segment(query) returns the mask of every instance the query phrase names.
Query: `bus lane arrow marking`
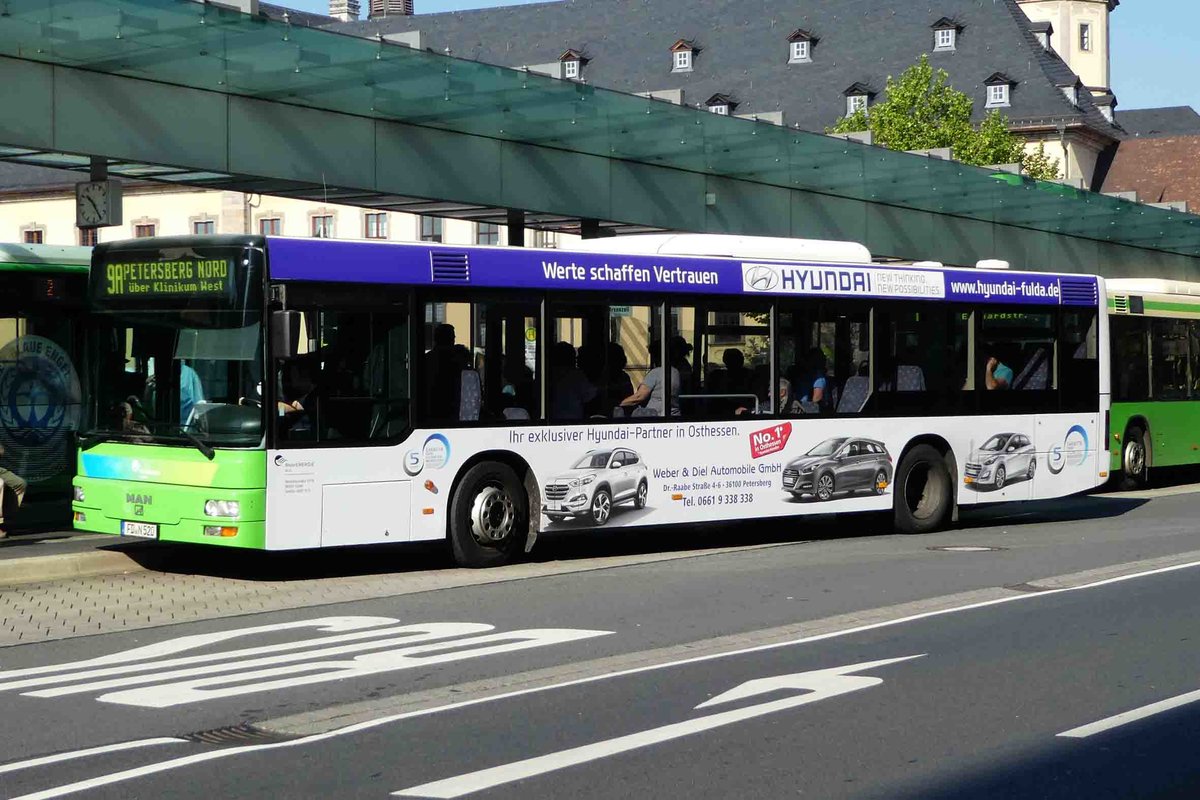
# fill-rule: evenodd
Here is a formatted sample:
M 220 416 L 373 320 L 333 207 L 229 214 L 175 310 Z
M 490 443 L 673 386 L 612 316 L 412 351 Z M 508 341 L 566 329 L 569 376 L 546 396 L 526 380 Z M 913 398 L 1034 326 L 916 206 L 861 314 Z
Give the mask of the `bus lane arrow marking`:
M 807 693 L 709 715 L 457 776 L 393 792 L 392 796 L 424 798 L 455 798 L 512 782 L 695 734 L 769 714 L 798 707 L 881 684 L 881 678 L 851 674 L 923 657 L 918 655 L 867 662 L 820 670 L 750 680 L 696 706 L 701 709 L 780 691 L 799 690 Z

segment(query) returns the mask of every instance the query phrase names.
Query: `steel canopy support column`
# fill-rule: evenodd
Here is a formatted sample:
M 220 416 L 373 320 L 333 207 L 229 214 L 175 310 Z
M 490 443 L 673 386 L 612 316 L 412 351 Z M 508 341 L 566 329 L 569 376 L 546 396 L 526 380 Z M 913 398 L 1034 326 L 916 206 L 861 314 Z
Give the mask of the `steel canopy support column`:
M 507 218 L 508 246 L 523 247 L 525 238 L 525 212 L 520 210 L 512 209 L 507 209 Z

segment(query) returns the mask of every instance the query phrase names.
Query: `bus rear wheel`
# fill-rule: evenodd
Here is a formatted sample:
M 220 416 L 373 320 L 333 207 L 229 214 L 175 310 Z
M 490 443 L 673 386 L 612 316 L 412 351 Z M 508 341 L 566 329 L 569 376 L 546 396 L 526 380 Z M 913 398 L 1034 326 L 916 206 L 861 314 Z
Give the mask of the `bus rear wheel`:
M 951 479 L 943 455 L 931 445 L 920 444 L 908 451 L 901 460 L 897 470 L 893 487 L 894 507 L 894 524 L 897 531 L 903 533 L 925 533 L 943 527 L 950 516 L 954 500 Z
M 528 503 L 523 485 L 511 467 L 499 462 L 484 461 L 470 468 L 460 481 L 450 505 L 449 537 L 454 558 L 460 566 L 475 568 L 497 566 L 509 562 L 520 550 L 528 528 Z
M 1132 426 L 1126 433 L 1123 439 L 1121 460 L 1122 472 L 1121 488 L 1128 489 L 1136 489 L 1145 488 L 1148 484 L 1148 464 L 1146 456 L 1145 433 L 1140 427 Z

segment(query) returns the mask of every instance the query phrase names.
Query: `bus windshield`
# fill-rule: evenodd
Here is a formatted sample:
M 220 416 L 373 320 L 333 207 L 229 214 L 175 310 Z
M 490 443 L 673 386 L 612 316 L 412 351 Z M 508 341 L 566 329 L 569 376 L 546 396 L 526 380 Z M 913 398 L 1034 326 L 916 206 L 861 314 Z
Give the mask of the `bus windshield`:
M 262 328 L 260 311 L 137 311 L 96 314 L 88 337 L 92 344 L 91 365 L 93 409 L 88 434 L 94 437 L 141 441 L 197 439 L 214 446 L 258 446 L 262 439 Z

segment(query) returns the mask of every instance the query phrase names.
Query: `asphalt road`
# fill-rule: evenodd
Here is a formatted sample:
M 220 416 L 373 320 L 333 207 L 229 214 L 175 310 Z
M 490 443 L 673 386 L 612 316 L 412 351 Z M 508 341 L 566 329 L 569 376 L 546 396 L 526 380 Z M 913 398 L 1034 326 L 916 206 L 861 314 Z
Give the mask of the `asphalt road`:
M 606 569 L 0 649 L 0 718 L 5 719 L 0 797 L 357 797 L 418 796 L 558 796 L 1067 797 L 1194 796 L 1200 767 L 1190 756 L 1192 706 L 1187 704 L 1082 738 L 1057 734 L 1200 689 L 1196 654 L 1200 535 L 1193 520 L 1198 495 L 1103 496 L 975 513 L 958 530 L 922 537 L 870 535 L 877 520 L 854 518 L 809 524 L 803 543 L 753 526 L 696 534 L 714 548 L 752 537 L 753 547 L 662 562 L 638 563 L 653 542 L 575 536 L 545 543 L 541 558 L 567 559 L 602 548 L 629 553 L 626 563 Z M 1115 564 L 1142 575 L 1104 583 L 1104 569 Z M 1042 579 L 1100 569 L 1061 584 Z

